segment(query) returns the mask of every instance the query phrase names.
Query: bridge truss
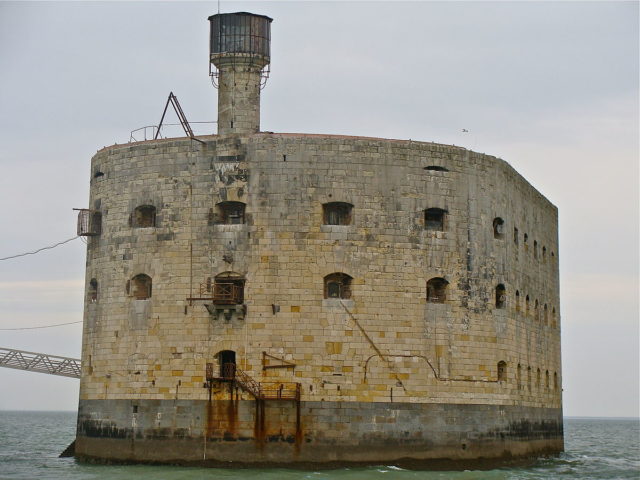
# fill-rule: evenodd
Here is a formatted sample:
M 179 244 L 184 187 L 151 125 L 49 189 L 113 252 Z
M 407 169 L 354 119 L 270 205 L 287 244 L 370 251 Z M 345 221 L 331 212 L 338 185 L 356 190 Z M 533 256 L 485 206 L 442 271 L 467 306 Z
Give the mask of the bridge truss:
M 80 378 L 81 370 L 81 361 L 78 359 L 12 349 L 0 348 L 0 367 L 10 368 L 49 374 L 75 378 Z

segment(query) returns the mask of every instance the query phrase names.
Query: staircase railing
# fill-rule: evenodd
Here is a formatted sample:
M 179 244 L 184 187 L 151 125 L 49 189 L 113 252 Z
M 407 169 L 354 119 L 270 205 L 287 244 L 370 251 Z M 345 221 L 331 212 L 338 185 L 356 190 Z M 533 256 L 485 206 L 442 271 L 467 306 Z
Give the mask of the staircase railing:
M 242 389 L 246 391 L 259 400 L 271 399 L 276 400 L 294 400 L 299 401 L 301 394 L 301 384 L 296 382 L 258 382 L 245 372 L 237 367 L 237 365 L 232 363 L 223 364 L 224 379 L 233 381 Z

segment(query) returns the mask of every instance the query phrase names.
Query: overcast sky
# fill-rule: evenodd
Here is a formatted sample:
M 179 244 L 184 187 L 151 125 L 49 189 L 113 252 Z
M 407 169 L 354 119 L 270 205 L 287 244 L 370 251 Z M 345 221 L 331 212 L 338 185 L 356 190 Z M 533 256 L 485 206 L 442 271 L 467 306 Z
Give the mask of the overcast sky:
M 576 416 L 638 416 L 638 294 L 639 238 L 638 3 L 594 2 L 405 2 L 221 2 L 221 12 L 248 11 L 273 17 L 271 77 L 262 93 L 262 129 L 267 131 L 362 135 L 456 144 L 504 158 L 559 208 L 564 413 Z M 0 2 L 0 257 L 37 249 L 75 236 L 75 207 L 87 207 L 90 157 L 102 146 L 128 142 L 132 129 L 158 123 L 169 91 L 176 93 L 190 122 L 216 120 L 216 92 L 208 78 L 208 16 L 217 12 L 217 2 L 136 2 L 47 3 Z M 0 329 L 80 321 L 82 316 L 85 246 L 80 240 L 31 256 L 0 262 Z M 76 409 L 78 380 L 0 368 L 0 409 Z M 0 332 L 0 347 L 80 357 L 81 324 L 53 328 Z M 196 133 L 212 133 L 214 125 L 196 127 Z

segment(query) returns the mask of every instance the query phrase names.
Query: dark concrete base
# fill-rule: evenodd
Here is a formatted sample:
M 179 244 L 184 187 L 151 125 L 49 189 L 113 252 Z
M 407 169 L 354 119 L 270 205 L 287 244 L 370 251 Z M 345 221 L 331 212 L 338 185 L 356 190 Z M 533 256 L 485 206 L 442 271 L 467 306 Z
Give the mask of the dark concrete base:
M 253 401 L 90 400 L 80 402 L 75 452 L 79 459 L 88 461 L 131 462 L 237 466 L 282 465 L 303 467 L 334 466 L 349 464 L 392 464 L 409 467 L 452 468 L 491 468 L 497 464 L 512 463 L 539 456 L 563 451 L 562 410 L 512 406 L 343 402 L 301 402 L 299 414 L 294 401 L 267 401 L 262 409 Z

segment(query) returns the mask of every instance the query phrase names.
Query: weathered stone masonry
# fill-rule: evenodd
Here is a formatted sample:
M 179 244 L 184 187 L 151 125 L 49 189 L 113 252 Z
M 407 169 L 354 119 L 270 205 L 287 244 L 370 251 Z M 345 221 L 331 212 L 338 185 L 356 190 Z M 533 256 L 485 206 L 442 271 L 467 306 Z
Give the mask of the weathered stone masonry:
M 257 134 L 245 136 L 203 137 L 205 146 L 186 139 L 155 141 L 103 149 L 92 160 L 92 170 L 105 173 L 92 179 L 91 205 L 102 212 L 102 234 L 88 241 L 87 284 L 95 277 L 100 285 L 97 301 L 87 303 L 80 422 L 111 423 L 111 413 L 95 402 L 123 400 L 141 407 L 158 400 L 189 401 L 185 415 L 209 399 L 204 387 L 206 363 L 216 363 L 222 350 L 236 351 L 238 366 L 257 379 L 301 382 L 303 404 L 317 402 L 331 412 L 335 403 L 362 402 L 379 407 L 374 424 L 394 423 L 387 404 L 436 405 L 468 405 L 470 409 L 523 407 L 528 412 L 542 412 L 553 428 L 542 443 L 519 436 L 514 455 L 561 450 L 561 413 L 560 374 L 559 319 L 542 315 L 515 303 L 516 290 L 558 311 L 557 210 L 502 160 L 455 147 L 418 142 L 315 135 Z M 243 461 L 328 461 L 347 454 L 349 447 L 368 442 L 357 434 L 366 418 L 343 416 L 341 430 L 324 430 L 335 419 L 319 420 L 304 408 L 302 425 L 305 442 L 287 458 L 271 452 L 271 444 L 242 453 Z M 245 278 L 244 299 L 246 313 L 233 311 L 230 319 L 210 313 L 201 303 L 187 301 L 199 284 L 224 272 L 234 272 Z M 245 224 L 217 224 L 210 221 L 218 203 L 231 201 L 246 203 Z M 349 299 L 325 298 L 323 278 L 337 271 L 353 277 Z M 350 225 L 324 225 L 322 205 L 335 200 L 353 205 Z M 152 297 L 141 301 L 126 292 L 126 283 L 141 273 L 152 280 Z M 132 228 L 129 218 L 139 204 L 156 207 L 155 227 Z M 427 281 L 438 276 L 447 282 L 444 303 L 427 302 Z M 545 261 L 511 236 L 514 226 L 547 249 Z M 447 453 L 447 458 L 472 458 L 482 446 L 469 438 Z M 434 207 L 445 211 L 443 231 L 426 230 L 424 210 Z M 263 352 L 294 364 L 295 368 L 263 369 Z M 414 441 L 403 456 L 428 457 L 435 446 Z M 213 402 L 230 400 L 225 384 L 214 388 Z M 496 308 L 496 286 L 505 286 L 504 308 Z M 466 413 L 448 421 L 461 436 Z M 507 435 L 495 455 L 509 452 L 515 438 Z M 504 219 L 503 238 L 495 238 L 493 218 Z M 320 455 L 329 438 L 342 454 Z M 236 436 L 222 428 L 210 436 L 220 442 Z M 372 429 L 391 443 L 402 433 Z M 138 427 L 144 438 L 156 429 L 152 421 Z M 530 413 L 500 428 L 510 432 L 514 423 L 531 421 Z M 131 418 L 117 417 L 125 431 L 131 428 Z M 504 380 L 498 381 L 498 362 L 505 362 Z M 253 403 L 246 392 L 239 403 Z M 224 462 L 229 455 L 207 457 Z M 424 169 L 435 164 L 448 171 Z M 497 427 L 490 422 L 483 427 L 491 432 Z
M 557 452 L 563 450 L 559 311 L 557 209 L 502 160 L 458 147 L 421 142 L 329 135 L 260 133 L 259 93 L 270 59 L 270 18 L 240 12 L 210 16 L 212 76 L 219 84 L 218 136 L 146 141 L 101 149 L 92 159 L 90 205 L 81 215 L 80 230 L 88 236 L 85 315 L 76 453 L 82 459 L 201 464 L 316 464 L 374 463 L 463 467 Z

